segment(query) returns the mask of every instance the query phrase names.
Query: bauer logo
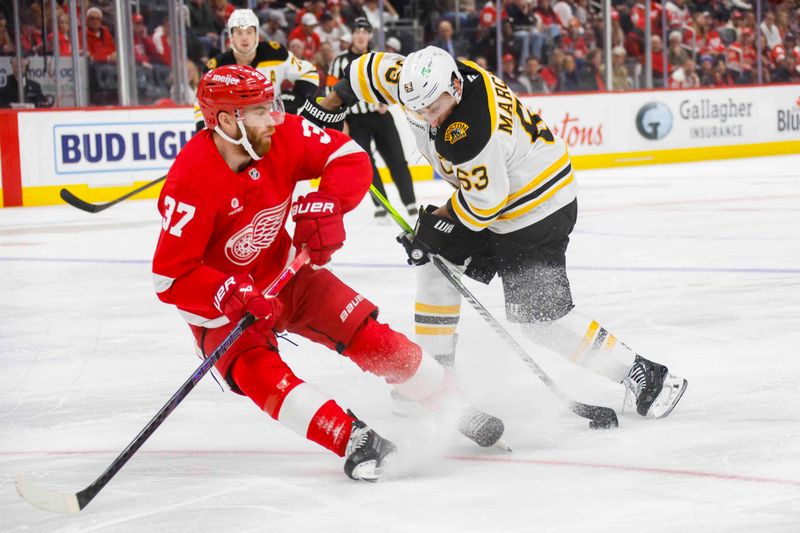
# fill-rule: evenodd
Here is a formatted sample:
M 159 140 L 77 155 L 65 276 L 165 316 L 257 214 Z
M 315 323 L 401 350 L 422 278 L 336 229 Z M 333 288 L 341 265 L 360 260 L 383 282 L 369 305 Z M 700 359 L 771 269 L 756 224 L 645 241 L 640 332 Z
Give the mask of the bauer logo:
M 673 117 L 671 111 L 665 104 L 658 102 L 651 102 L 644 105 L 638 112 L 636 116 L 636 126 L 639 133 L 645 138 L 649 140 L 657 140 L 662 139 L 670 133 L 673 123 Z
M 53 124 L 53 138 L 55 162 L 55 173 L 59 175 L 146 170 L 164 170 L 168 169 L 180 150 L 189 140 L 195 131 L 191 121 L 155 122 L 71 124 Z

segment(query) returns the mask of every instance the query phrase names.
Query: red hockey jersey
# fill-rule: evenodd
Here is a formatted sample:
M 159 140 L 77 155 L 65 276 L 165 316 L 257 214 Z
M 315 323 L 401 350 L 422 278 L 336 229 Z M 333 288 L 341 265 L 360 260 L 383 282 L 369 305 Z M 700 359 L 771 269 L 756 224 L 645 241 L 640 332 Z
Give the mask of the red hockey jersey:
M 259 161 L 253 161 L 242 172 L 233 172 L 224 160 L 214 144 L 211 130 L 204 130 L 193 137 L 180 152 L 170 170 L 157 205 L 162 216 L 162 229 L 153 260 L 153 275 L 157 295 L 162 301 L 176 305 L 189 324 L 206 327 L 220 327 L 229 321 L 213 307 L 214 294 L 220 284 L 231 274 L 250 274 L 262 291 L 289 261 L 292 240 L 284 227 L 296 182 L 321 177 L 320 191 L 339 199 L 343 212 L 352 210 L 365 195 L 373 178 L 368 155 L 348 136 L 332 130 L 324 130 L 297 116 L 287 114 L 284 123 L 276 128 L 269 152 Z

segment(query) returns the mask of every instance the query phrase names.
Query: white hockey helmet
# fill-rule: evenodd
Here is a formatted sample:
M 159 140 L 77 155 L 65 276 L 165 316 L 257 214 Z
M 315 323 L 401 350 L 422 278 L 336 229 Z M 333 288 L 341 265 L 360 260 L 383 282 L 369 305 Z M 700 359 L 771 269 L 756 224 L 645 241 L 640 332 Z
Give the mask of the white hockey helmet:
M 253 11 L 249 9 L 236 9 L 231 14 L 227 22 L 227 30 L 230 35 L 233 29 L 237 27 L 245 29 L 252 26 L 258 30 L 259 26 L 259 19 Z
M 454 97 L 456 101 L 460 101 L 460 95 L 454 83 L 454 79 L 463 80 L 457 68 L 455 60 L 443 49 L 433 46 L 429 46 L 407 56 L 400 72 L 399 81 L 400 102 L 413 112 L 418 112 L 432 103 L 443 93 L 447 93 Z

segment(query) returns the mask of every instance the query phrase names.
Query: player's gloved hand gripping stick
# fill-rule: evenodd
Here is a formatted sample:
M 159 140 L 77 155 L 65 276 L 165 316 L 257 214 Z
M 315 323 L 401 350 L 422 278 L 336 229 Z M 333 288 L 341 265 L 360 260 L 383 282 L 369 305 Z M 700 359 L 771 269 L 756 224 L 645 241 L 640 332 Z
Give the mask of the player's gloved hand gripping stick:
M 195 386 L 228 349 L 257 318 L 247 311 L 228 335 L 213 352 L 209 355 L 180 388 L 167 402 L 105 471 L 102 475 L 86 488 L 76 493 L 61 493 L 39 486 L 21 474 L 17 474 L 16 487 L 21 496 L 32 505 L 48 511 L 72 514 L 80 512 L 120 470 L 161 424 L 177 407 Z M 266 298 L 274 297 L 283 288 L 299 269 L 309 261 L 308 252 L 304 249 L 299 252 L 290 265 L 286 267 L 264 292 Z
M 514 338 L 477 299 L 462 282 L 452 269 L 441 257 L 431 250 L 430 245 L 423 240 L 419 246 L 415 247 L 414 242 L 419 243 L 419 239 L 414 239 L 414 231 L 411 227 L 375 187 L 371 185 L 370 192 L 386 209 L 389 214 L 411 238 L 402 235 L 399 240 L 409 252 L 409 262 L 419 265 L 424 264 L 423 257 L 414 257 L 414 252 L 423 250 L 419 255 L 425 254 L 447 280 L 452 284 L 501 338 L 512 348 L 515 353 L 537 376 L 543 383 L 577 415 L 589 419 L 591 429 L 606 429 L 618 426 L 618 420 L 615 412 L 611 408 L 586 404 L 572 400 L 563 391 L 543 370 Z M 441 236 L 444 230 L 433 227 L 421 230 L 432 234 Z M 426 217 L 423 213 L 421 220 Z M 435 220 L 433 226 L 437 225 Z

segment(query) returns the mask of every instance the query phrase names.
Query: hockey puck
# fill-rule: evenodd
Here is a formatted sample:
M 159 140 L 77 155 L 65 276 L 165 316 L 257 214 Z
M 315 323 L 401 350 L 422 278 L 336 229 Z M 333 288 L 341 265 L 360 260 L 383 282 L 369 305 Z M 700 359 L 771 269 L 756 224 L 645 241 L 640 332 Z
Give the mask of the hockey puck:
M 589 424 L 590 428 L 595 430 L 602 429 L 610 429 L 618 426 L 618 422 L 615 420 L 608 419 L 610 420 L 591 420 Z

